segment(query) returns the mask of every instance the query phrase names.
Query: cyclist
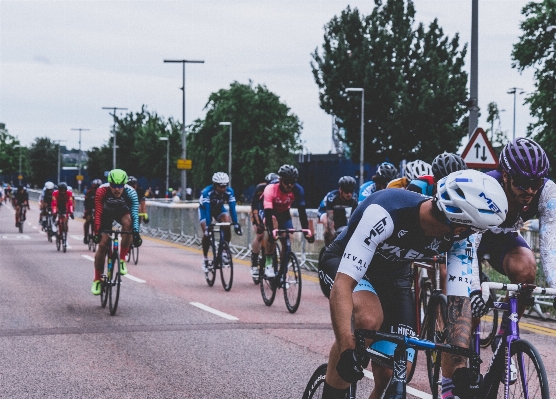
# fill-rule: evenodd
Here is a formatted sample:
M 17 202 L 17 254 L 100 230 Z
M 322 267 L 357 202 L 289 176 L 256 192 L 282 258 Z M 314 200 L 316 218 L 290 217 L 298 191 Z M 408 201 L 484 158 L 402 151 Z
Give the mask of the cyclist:
M 404 172 L 404 176 L 397 179 L 391 181 L 387 186 L 387 188 L 401 188 L 406 189 L 411 181 L 419 177 L 419 176 L 428 175 L 432 175 L 432 169 L 431 165 L 421 160 L 414 160 L 406 163 Z
M 6 188 L 5 187 L 5 192 L 4 201 L 5 203 L 9 201 L 11 202 L 12 198 L 12 190 L 11 185 L 8 184 Z
M 55 187 L 54 183 L 50 181 L 47 181 L 44 186 L 39 197 L 40 216 L 39 221 L 41 224 L 44 231 L 47 225 L 47 221 L 48 211 L 51 210 L 52 195 L 54 191 Z
M 464 297 L 458 310 L 462 312 L 470 311 L 468 295 L 472 274 L 469 269 L 473 258 L 473 232 L 499 225 L 504 221 L 508 205 L 503 191 L 493 178 L 477 171 L 467 170 L 453 173 L 439 181 L 437 195 L 432 198 L 404 190 L 383 190 L 367 198 L 356 210 L 350 219 L 347 229 L 329 246 L 323 257 L 323 269 L 333 285 L 330 294 L 331 317 L 336 340 L 331 350 L 324 389 L 323 398 L 343 398 L 350 383 L 355 382 L 363 376 L 363 369 L 369 361 L 355 358 L 353 349 L 355 345 L 352 329 L 352 313 L 356 328 L 392 331 L 404 331 L 406 335 L 414 335 L 415 315 L 411 292 L 412 276 L 410 267 L 413 260 L 447 252 L 448 269 L 452 274 L 462 277 L 448 283 L 448 296 Z M 387 387 L 392 371 L 373 363 L 372 368 L 375 380 L 375 385 L 370 399 L 380 398 Z M 393 355 L 393 346 L 386 342 L 381 341 L 374 344 L 377 349 Z M 469 336 L 463 344 L 455 338 L 456 344 L 469 347 Z M 413 353 L 408 349 L 408 361 L 412 360 Z
M 375 192 L 383 189 L 387 187 L 388 183 L 397 178 L 398 172 L 394 165 L 388 162 L 384 162 L 377 167 L 377 172 L 371 179 L 371 181 L 364 183 L 360 188 L 358 198 L 358 202 L 361 203 L 366 197 Z
M 112 229 L 113 220 L 121 225 L 124 232 L 133 232 L 133 237 L 128 234 L 123 235 L 120 248 L 120 261 L 119 270 L 122 275 L 128 274 L 125 259 L 130 249 L 132 240 L 135 247 L 141 247 L 142 241 L 139 232 L 138 205 L 137 192 L 127 184 L 128 178 L 127 173 L 121 169 L 112 169 L 108 175 L 108 183 L 103 184 L 97 189 L 95 197 L 94 242 L 99 245 L 96 252 L 94 266 L 94 279 L 91 290 L 93 295 L 99 295 L 101 291 L 101 282 L 104 264 L 110 243 L 110 236 L 102 231 Z
M 279 176 L 275 173 L 270 173 L 265 176 L 265 181 L 257 185 L 254 192 L 251 202 L 251 216 L 254 234 L 254 238 L 252 243 L 251 272 L 253 279 L 258 280 L 258 267 L 259 255 L 265 231 L 264 219 L 263 196 L 264 190 L 268 184 L 279 179 Z
M 292 165 L 285 164 L 280 167 L 278 172 L 279 180 L 274 181 L 267 185 L 263 194 L 264 218 L 265 226 L 268 232 L 268 237 L 265 248 L 266 257 L 265 262 L 265 276 L 269 278 L 275 277 L 272 254 L 275 252 L 275 242 L 272 232 L 273 228 L 284 229 L 293 229 L 293 225 L 290 213 L 290 207 L 295 203 L 297 206 L 299 217 L 302 229 L 308 229 L 308 221 L 303 188 L 296 182 L 299 175 L 297 168 Z M 304 233 L 305 238 L 309 243 L 313 243 L 315 239 L 314 234 Z
M 84 236 L 83 243 L 88 245 L 90 227 L 93 222 L 94 203 L 95 199 L 96 191 L 101 184 L 102 186 L 102 182 L 100 179 L 96 179 L 91 182 L 91 188 L 86 191 L 84 202 L 84 214 L 83 216 L 85 220 L 84 227 Z
M 129 176 L 127 184 L 134 188 L 137 193 L 138 198 L 139 202 L 139 221 L 148 224 L 149 222 L 146 205 L 146 198 L 145 191 L 142 187 L 138 186 L 138 180 L 133 176 Z
M 74 200 L 72 191 L 69 188 L 65 182 L 59 182 L 57 190 L 53 191 L 51 204 L 53 217 L 55 221 L 58 215 L 62 217 L 68 214 L 74 220 L 73 209 L 73 204 Z M 67 234 L 68 228 L 67 219 L 65 219 L 63 223 L 63 228 Z
M 29 196 L 27 191 L 21 183 L 17 188 L 17 190 L 13 196 L 13 205 L 15 209 L 15 226 L 18 227 L 26 220 L 25 216 L 26 210 L 24 209 L 30 209 L 29 204 Z M 19 215 L 21 206 L 23 207 L 22 220 L 20 220 L 20 215 Z
M 236 208 L 236 201 L 233 189 L 229 185 L 229 176 L 223 172 L 215 172 L 212 177 L 212 184 L 202 190 L 199 200 L 200 204 L 199 209 L 200 224 L 204 233 L 202 239 L 203 261 L 202 268 L 205 273 L 208 273 L 208 251 L 211 245 L 208 226 L 211 224 L 213 218 L 218 222 L 232 222 L 234 226 L 234 230 L 237 235 L 242 235 L 242 229 L 238 222 Z M 222 226 L 225 233 L 225 240 L 229 243 L 231 239 L 231 230 L 229 226 Z M 229 214 L 224 205 L 226 202 L 229 206 Z M 224 264 L 228 262 L 228 259 L 223 259 Z M 223 257 L 228 256 L 224 252 Z
M 324 240 L 325 246 L 328 246 L 334 238 L 335 230 L 347 224 L 346 208 L 351 208 L 350 216 L 358 205 L 357 196 L 354 191 L 357 184 L 354 178 L 350 176 L 344 176 L 339 179 L 338 184 L 339 188 L 328 193 L 321 202 L 318 211 L 319 220 L 324 226 Z
M 456 154 L 445 152 L 435 157 L 432 163 L 431 168 L 432 174 L 427 174 L 419 176 L 408 183 L 407 190 L 408 190 L 420 193 L 429 196 L 433 196 L 436 192 L 436 182 L 442 178 L 455 171 L 468 169 L 462 158 Z

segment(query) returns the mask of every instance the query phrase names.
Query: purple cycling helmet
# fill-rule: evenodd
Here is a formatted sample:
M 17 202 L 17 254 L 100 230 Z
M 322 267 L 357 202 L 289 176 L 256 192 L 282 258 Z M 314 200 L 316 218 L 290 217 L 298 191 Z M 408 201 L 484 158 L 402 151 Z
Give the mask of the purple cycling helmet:
M 512 142 L 507 144 L 501 152 L 499 161 L 502 169 L 512 176 L 523 176 L 530 179 L 537 178 L 542 178 L 547 176 L 549 171 L 549 162 L 546 153 L 539 144 L 532 140 L 527 138 L 517 138 Z

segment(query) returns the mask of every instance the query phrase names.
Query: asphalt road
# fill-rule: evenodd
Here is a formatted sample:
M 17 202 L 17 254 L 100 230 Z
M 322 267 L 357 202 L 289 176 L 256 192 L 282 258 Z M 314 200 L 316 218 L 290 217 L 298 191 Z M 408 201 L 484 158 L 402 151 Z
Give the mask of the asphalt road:
M 116 316 L 101 308 L 99 298 L 89 293 L 93 277 L 93 255 L 82 242 L 82 224 L 80 220 L 70 221 L 68 253 L 58 252 L 38 226 L 37 204 L 32 202 L 23 234 L 19 234 L 14 225 L 14 213 L 10 206 L 0 208 L 0 269 L 2 285 L 0 311 L 0 398 L 300 398 L 310 376 L 316 367 L 325 361 L 333 338 L 329 316 L 328 301 L 322 296 L 315 275 L 304 275 L 301 305 L 296 314 L 288 313 L 280 291 L 272 307 L 266 307 L 262 301 L 259 288 L 252 283 L 247 261 L 235 260 L 234 284 L 230 292 L 224 292 L 218 278 L 213 288 L 207 287 L 201 268 L 201 251 L 145 237 L 138 265 L 128 265 L 130 278 L 124 278 Z M 556 362 L 552 361 L 556 335 L 551 324 L 536 326 L 528 322 L 522 327 L 522 336 L 535 344 L 543 356 L 551 384 L 556 380 Z M 412 385 L 414 397 L 429 398 L 424 366 L 421 360 Z M 364 391 L 372 388 L 372 380 L 366 379 Z

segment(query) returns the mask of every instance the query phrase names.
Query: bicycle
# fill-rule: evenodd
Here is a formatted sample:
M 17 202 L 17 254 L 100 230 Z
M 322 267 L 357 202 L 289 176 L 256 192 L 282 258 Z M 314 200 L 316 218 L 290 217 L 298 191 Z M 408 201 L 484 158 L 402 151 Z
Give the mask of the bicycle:
M 95 212 L 93 208 L 92 212 L 92 216 L 88 234 L 88 249 L 93 252 L 96 252 L 97 244 L 93 241 L 94 233 L 94 216 Z
M 132 242 L 129 252 L 126 257 L 126 261 L 129 262 L 133 261 L 134 264 L 137 265 L 139 257 L 139 247 L 136 247 Z M 140 213 L 138 214 L 139 218 L 139 224 L 141 220 L 141 217 L 146 216 L 147 216 L 147 213 Z
M 259 265 L 259 284 L 263 301 L 266 306 L 271 306 L 275 299 L 277 288 L 283 288 L 285 304 L 290 313 L 295 313 L 299 307 L 301 296 L 302 284 L 302 280 L 300 268 L 298 260 L 295 254 L 291 249 L 290 234 L 296 232 L 311 233 L 310 229 L 276 229 L 272 231 L 275 240 L 279 239 L 281 243 L 281 247 L 283 251 L 280 255 L 280 262 L 278 262 L 278 256 L 274 253 L 273 258 L 274 277 L 267 277 L 265 274 L 265 256 L 261 257 Z M 285 236 L 276 237 L 279 234 L 285 234 Z
M 519 321 L 517 317 L 518 301 L 517 296 L 521 294 L 527 296 L 534 294 L 556 295 L 556 289 L 545 288 L 530 284 L 509 284 L 490 282 L 482 282 L 481 288 L 485 302 L 492 294 L 492 290 L 504 290 L 509 292 L 509 302 L 493 302 L 491 306 L 499 311 L 509 311 L 509 322 L 493 353 L 489 368 L 486 373 L 480 388 L 480 393 L 474 399 L 516 398 L 539 399 L 550 399 L 548 381 L 542 359 L 536 348 L 529 342 L 520 338 L 519 331 Z M 481 323 L 475 327 L 472 343 L 475 352 L 479 357 L 481 345 L 480 341 L 481 337 L 480 333 Z M 440 396 L 441 384 L 438 377 L 431 386 L 433 399 L 438 399 Z M 500 384 L 503 388 L 503 392 L 499 393 Z
M 102 274 L 101 291 L 100 299 L 102 308 L 105 308 L 107 303 L 109 303 L 109 310 L 111 316 L 115 315 L 118 305 L 119 300 L 121 283 L 119 247 L 119 235 L 128 234 L 133 234 L 133 232 L 126 232 L 118 230 L 106 230 L 101 233 L 110 235 L 111 244 L 107 254 L 107 265 L 106 274 Z
M 19 229 L 19 233 L 23 233 L 24 222 L 26 221 L 26 206 L 22 205 L 20 205 L 19 208 L 19 223 L 18 227 Z
M 357 357 L 362 363 L 366 351 L 372 360 L 381 362 L 382 358 L 377 358 L 374 353 L 370 352 L 365 340 L 367 339 L 388 341 L 397 344 L 392 361 L 388 367 L 392 368 L 394 372 L 391 380 L 383 396 L 383 399 L 402 399 L 406 398 L 407 348 L 413 348 L 417 350 L 429 349 L 469 357 L 471 365 L 470 370 L 478 376 L 481 361 L 479 355 L 471 349 L 462 348 L 456 346 L 433 342 L 415 337 L 409 337 L 401 334 L 387 333 L 372 330 L 358 329 L 355 333 L 356 344 L 355 353 Z M 303 395 L 303 399 L 317 399 L 322 397 L 322 390 L 326 376 L 327 362 L 318 367 L 311 377 L 306 387 Z M 350 384 L 348 399 L 355 399 L 357 391 L 357 383 Z
M 62 248 L 64 254 L 66 252 L 67 246 L 67 214 L 58 214 L 57 225 L 56 242 L 57 252 Z
M 228 243 L 225 239 L 223 226 L 230 226 L 231 222 L 219 222 L 208 226 L 209 237 L 211 243 L 210 247 L 212 254 L 212 260 L 207 261 L 206 266 L 208 270 L 205 274 L 206 281 L 210 288 L 213 286 L 216 278 L 216 270 L 220 270 L 221 281 L 225 291 L 231 291 L 233 280 L 233 265 L 232 254 Z M 218 248 L 215 239 L 215 227 L 218 227 L 219 237 Z
M 52 242 L 52 236 L 54 235 L 53 231 L 53 227 L 52 212 L 50 208 L 48 208 L 46 212 L 46 215 L 41 215 L 41 220 L 42 230 L 46 233 L 48 242 Z

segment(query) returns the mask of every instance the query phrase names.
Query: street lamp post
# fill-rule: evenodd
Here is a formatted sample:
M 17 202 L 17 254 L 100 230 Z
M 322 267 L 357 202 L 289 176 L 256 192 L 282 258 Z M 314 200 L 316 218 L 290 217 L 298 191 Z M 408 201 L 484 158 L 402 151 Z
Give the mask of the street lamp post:
M 60 144 L 61 142 L 65 142 L 67 140 L 53 140 L 53 142 L 56 142 L 58 146 L 58 157 L 57 176 L 57 184 L 61 183 L 60 182 L 61 174 L 61 157 Z
M 168 142 L 167 143 L 167 154 L 166 173 L 166 192 L 168 192 L 169 186 L 169 141 L 169 137 L 160 137 L 159 140 Z
M 345 91 L 348 92 L 361 92 L 361 121 L 360 144 L 360 173 L 359 182 L 360 188 L 364 182 L 364 88 L 346 88 Z
M 516 96 L 517 90 L 521 90 L 520 94 L 526 93 L 521 88 L 513 87 L 514 88 L 510 88 L 507 92 L 509 94 L 513 94 L 514 98 L 513 111 L 513 141 L 515 140 L 516 130 Z
M 19 184 L 23 183 L 22 182 L 22 147 L 23 146 L 15 144 L 14 149 L 17 148 L 19 148 L 19 169 L 18 176 Z
M 113 169 L 116 169 L 116 147 L 117 149 L 116 140 L 116 111 L 119 110 L 127 110 L 127 108 L 113 107 L 102 107 L 102 109 L 113 110 L 113 114 L 110 115 L 112 115 L 114 119 L 113 130 Z
M 80 177 L 81 175 L 82 160 L 81 143 L 81 132 L 84 131 L 88 131 L 91 129 L 77 128 L 73 128 L 70 130 L 75 131 L 79 131 L 79 166 L 78 173 Z M 81 192 L 81 188 L 82 180 L 78 180 L 78 191 Z
M 229 154 L 228 165 L 229 185 L 231 188 L 232 184 L 231 185 L 232 178 L 232 123 L 230 122 L 220 122 L 219 125 L 224 126 L 229 126 Z
M 204 63 L 204 60 L 164 60 L 164 63 L 182 63 L 182 88 L 181 86 L 182 94 L 182 159 L 186 160 L 186 133 L 185 128 L 186 124 L 185 115 L 185 63 Z M 186 170 L 182 168 L 181 177 L 181 184 L 182 188 L 181 192 L 182 200 L 186 200 L 187 178 Z

